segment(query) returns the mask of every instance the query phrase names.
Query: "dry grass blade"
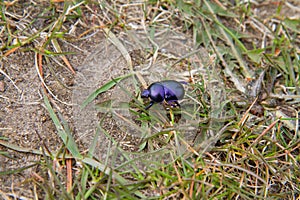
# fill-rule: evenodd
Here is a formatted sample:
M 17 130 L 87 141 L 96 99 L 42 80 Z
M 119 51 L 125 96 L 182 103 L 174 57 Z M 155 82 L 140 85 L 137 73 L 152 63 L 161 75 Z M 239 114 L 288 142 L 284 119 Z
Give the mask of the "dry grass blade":
M 218 57 L 221 61 L 222 63 L 225 67 L 225 73 L 227 73 L 230 77 L 232 82 L 234 83 L 236 87 L 240 92 L 245 93 L 246 91 L 245 87 L 244 86 L 239 79 L 230 69 L 230 68 L 227 63 L 218 49 L 207 28 L 205 23 L 202 18 L 200 18 L 202 22 L 203 26 L 204 27 L 210 42 L 213 47 L 214 50 Z
M 17 90 L 20 94 L 22 91 L 15 83 L 2 69 L 0 69 L 0 73 L 4 75 L 4 76 L 8 78 Z
M 269 132 L 267 131 L 269 131 L 281 120 L 279 119 L 276 120 L 269 125 L 255 140 L 249 147 L 248 150 L 249 150 L 255 145 L 256 145 L 263 136 Z
M 39 59 L 39 55 L 41 54 L 35 53 L 35 65 L 38 76 L 43 85 L 46 89 L 46 90 L 53 98 L 59 102 L 64 104 L 67 105 L 72 105 L 72 104 L 65 102 L 59 99 L 51 90 L 46 84 L 43 77 L 41 72 L 43 72 L 39 70 L 41 70 L 41 68 L 39 64 L 41 59 Z
M 62 53 L 62 51 L 56 39 L 53 38 L 51 41 L 51 42 L 53 45 L 57 53 Z M 73 68 L 65 55 L 62 55 L 61 57 L 67 66 L 74 75 L 75 73 L 75 72 Z
M 132 73 L 133 71 L 133 67 L 131 57 L 129 53 L 125 47 L 121 42 L 116 36 L 115 34 L 111 32 L 112 31 L 107 28 L 103 28 L 104 31 L 106 35 L 110 42 L 116 46 L 118 48 L 125 59 L 129 68 Z M 103 26 L 103 25 L 104 24 L 100 25 Z
M 206 163 L 209 165 L 217 166 L 221 166 L 233 168 L 243 171 L 254 177 L 259 180 L 264 184 L 267 185 L 267 181 L 263 179 L 259 176 L 251 171 L 245 169 L 239 166 L 233 165 L 234 164 L 218 163 Z
M 234 56 L 237 60 L 238 61 L 240 66 L 243 70 L 243 72 L 245 76 L 245 78 L 252 78 L 253 74 L 249 68 L 248 68 L 241 55 L 241 52 L 238 51 L 236 47 L 233 43 L 231 38 L 228 37 L 228 33 L 229 35 L 231 32 L 219 21 L 214 12 L 209 2 L 205 1 L 204 2 L 205 4 L 208 8 L 213 17 L 214 21 L 220 26 L 218 27 L 223 36 L 224 37 L 231 48 L 232 52 Z M 232 38 L 237 42 L 244 52 L 246 52 L 246 49 L 242 43 L 232 34 L 231 34 Z

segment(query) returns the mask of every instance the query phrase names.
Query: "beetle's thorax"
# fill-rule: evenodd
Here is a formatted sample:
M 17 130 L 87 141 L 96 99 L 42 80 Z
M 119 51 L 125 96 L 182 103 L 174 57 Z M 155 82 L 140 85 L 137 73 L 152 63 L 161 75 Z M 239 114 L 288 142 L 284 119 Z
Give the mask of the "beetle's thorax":
M 149 96 L 154 102 L 162 102 L 165 98 L 165 91 L 163 85 L 162 85 L 159 83 L 153 83 L 153 85 L 152 83 L 148 89 L 150 93 Z

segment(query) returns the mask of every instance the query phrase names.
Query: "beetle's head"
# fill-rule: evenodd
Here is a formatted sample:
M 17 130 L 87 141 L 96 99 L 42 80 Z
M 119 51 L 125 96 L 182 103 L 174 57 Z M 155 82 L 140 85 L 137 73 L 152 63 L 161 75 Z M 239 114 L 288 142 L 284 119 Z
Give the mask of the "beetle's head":
M 144 90 L 143 90 L 141 94 L 141 97 L 144 98 L 148 98 L 150 94 L 150 93 L 148 89 Z

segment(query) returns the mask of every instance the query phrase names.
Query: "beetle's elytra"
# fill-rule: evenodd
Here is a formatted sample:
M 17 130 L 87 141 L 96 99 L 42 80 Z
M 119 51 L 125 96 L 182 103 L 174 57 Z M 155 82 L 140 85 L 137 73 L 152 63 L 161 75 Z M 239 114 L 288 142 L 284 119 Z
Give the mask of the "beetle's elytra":
M 179 105 L 177 101 L 183 99 L 185 92 L 184 88 L 181 83 L 174 80 L 164 80 L 166 81 L 155 82 L 150 85 L 146 90 L 142 91 L 141 96 L 143 98 L 149 98 L 151 99 L 150 104 L 144 109 L 148 109 L 155 103 L 160 103 L 164 101 L 164 100 L 169 103 L 174 103 L 178 105 Z

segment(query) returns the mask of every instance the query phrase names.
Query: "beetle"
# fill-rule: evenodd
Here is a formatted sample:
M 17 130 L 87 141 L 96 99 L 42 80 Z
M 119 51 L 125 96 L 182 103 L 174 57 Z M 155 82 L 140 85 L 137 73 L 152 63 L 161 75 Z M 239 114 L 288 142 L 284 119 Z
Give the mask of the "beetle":
M 178 100 L 179 100 L 183 99 L 185 92 L 183 85 L 181 83 L 174 80 L 163 80 L 165 81 L 156 82 L 152 83 L 148 88 L 142 91 L 141 96 L 143 98 L 151 98 L 150 103 L 149 105 L 145 107 L 145 110 L 149 109 L 154 103 L 160 103 L 164 101 L 164 99 L 167 103 L 172 104 L 179 106 Z

